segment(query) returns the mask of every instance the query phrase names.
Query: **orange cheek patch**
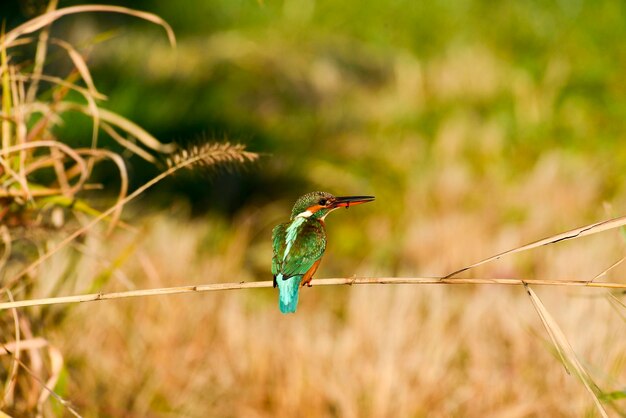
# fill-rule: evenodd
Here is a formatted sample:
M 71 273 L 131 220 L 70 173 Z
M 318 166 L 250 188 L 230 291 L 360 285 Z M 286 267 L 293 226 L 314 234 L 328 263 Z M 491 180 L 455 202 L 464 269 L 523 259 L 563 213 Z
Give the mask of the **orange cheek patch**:
M 314 205 L 308 208 L 307 207 L 307 211 L 311 212 L 313 214 L 317 212 L 319 210 L 323 208 L 324 208 L 324 206 L 318 205 Z

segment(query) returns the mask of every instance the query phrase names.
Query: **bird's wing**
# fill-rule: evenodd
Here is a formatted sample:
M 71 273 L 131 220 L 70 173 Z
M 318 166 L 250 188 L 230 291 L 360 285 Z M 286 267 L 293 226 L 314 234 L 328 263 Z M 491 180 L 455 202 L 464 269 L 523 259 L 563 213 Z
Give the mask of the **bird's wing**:
M 324 226 L 321 222 L 315 221 L 310 221 L 303 224 L 297 236 L 295 241 L 289 250 L 289 252 L 285 257 L 283 251 L 280 261 L 278 273 L 282 273 L 284 279 L 294 276 L 305 274 L 313 265 L 317 261 L 321 258 L 325 250 L 326 242 Z
M 280 272 L 282 263 L 283 256 L 286 248 L 286 229 L 289 223 L 284 223 L 276 226 L 272 231 L 273 247 L 272 270 L 272 274 L 275 276 Z

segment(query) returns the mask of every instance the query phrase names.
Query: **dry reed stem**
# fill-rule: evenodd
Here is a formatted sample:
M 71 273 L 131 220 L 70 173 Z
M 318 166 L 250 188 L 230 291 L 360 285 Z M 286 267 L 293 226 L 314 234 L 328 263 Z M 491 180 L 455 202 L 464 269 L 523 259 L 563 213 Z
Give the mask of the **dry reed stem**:
M 121 202 L 127 193 L 129 185 L 128 174 L 126 167 L 122 158 L 119 154 L 103 149 L 77 149 L 76 151 L 82 155 L 84 154 L 92 156 L 96 159 L 101 159 L 108 158 L 116 165 L 120 175 L 120 188 L 118 195 L 117 202 Z M 117 225 L 121 216 L 123 206 L 120 205 L 116 211 L 111 215 L 109 227 L 108 231 L 111 232 Z
M 105 109 L 98 108 L 98 113 L 100 120 L 106 122 L 127 132 L 133 136 L 147 147 L 160 153 L 169 154 L 175 151 L 176 147 L 175 144 L 166 144 L 162 143 L 138 125 L 131 121 L 119 115 Z M 59 113 L 71 110 L 81 112 L 92 117 L 94 116 L 90 108 L 75 103 L 62 101 L 54 104 L 55 110 Z
M 619 227 L 626 225 L 626 216 L 623 216 L 611 219 L 584 226 L 561 233 L 547 237 L 531 243 L 505 251 L 470 265 L 457 270 L 445 276 L 446 279 L 455 276 L 460 273 L 481 265 L 497 260 L 504 256 L 548 245 L 567 240 L 579 238 Z
M 409 278 L 393 277 L 355 277 L 351 278 L 336 278 L 316 279 L 312 283 L 316 286 L 383 284 L 412 284 L 416 285 L 437 284 L 475 284 L 484 285 L 489 284 L 508 285 L 574 286 L 626 290 L 626 283 L 593 282 L 589 281 L 565 280 L 530 280 L 494 278 L 455 278 L 433 277 L 413 277 Z M 0 303 L 0 310 L 35 306 L 96 301 L 148 296 L 164 295 L 229 290 L 267 288 L 273 288 L 273 281 L 246 282 L 219 283 L 148 289 L 105 293 L 101 292 L 88 294 L 7 302 Z
M 592 282 L 598 279 L 603 276 L 607 275 L 610 271 L 617 267 L 625 261 L 626 261 L 626 256 L 623 256 L 622 258 L 615 262 L 598 274 L 591 280 Z

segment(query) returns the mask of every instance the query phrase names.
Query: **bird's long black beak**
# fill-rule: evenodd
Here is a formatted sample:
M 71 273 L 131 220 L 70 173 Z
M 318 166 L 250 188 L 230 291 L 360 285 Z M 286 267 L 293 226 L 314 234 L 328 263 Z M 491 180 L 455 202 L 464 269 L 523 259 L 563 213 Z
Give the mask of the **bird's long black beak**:
M 334 208 L 345 207 L 347 208 L 351 206 L 369 202 L 376 200 L 374 196 L 343 196 L 341 197 L 336 197 L 332 205 Z

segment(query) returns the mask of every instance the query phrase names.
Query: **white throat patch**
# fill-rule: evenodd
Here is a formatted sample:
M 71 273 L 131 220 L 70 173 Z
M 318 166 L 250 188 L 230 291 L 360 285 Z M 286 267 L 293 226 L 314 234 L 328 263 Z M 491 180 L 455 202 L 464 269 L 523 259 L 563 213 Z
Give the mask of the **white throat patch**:
M 302 212 L 295 217 L 297 218 L 307 218 L 313 215 L 313 212 L 307 210 L 303 212 Z

